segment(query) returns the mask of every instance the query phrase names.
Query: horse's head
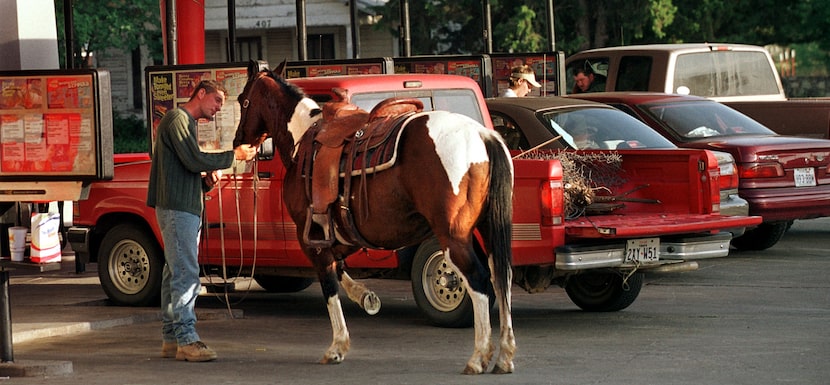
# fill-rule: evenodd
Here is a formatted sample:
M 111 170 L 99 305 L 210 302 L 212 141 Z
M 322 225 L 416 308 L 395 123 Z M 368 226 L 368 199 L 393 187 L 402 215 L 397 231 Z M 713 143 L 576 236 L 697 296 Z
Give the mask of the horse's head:
M 258 146 L 267 137 L 273 137 L 283 161 L 290 161 L 294 145 L 313 123 L 320 118 L 321 111 L 316 102 L 306 96 L 298 87 L 286 82 L 280 74 L 284 71 L 286 62 L 281 63 L 274 72 L 266 68 L 260 70 L 258 64 L 252 61 L 248 67 L 248 80 L 242 92 L 238 97 L 241 108 L 240 120 L 234 140 L 233 145 L 248 144 Z

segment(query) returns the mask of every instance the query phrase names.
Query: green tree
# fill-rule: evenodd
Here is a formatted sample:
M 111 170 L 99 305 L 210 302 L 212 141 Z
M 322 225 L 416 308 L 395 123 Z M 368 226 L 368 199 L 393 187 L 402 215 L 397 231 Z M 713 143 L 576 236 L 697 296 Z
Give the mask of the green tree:
M 411 0 L 409 4 L 409 18 L 411 42 L 412 55 L 450 54 L 462 54 L 482 51 L 483 45 L 482 33 L 482 8 L 479 0 Z M 375 7 L 375 12 L 382 15 L 381 22 L 375 27 L 387 31 L 397 37 L 401 36 L 400 0 L 390 0 L 384 5 Z
M 545 14 L 544 4 L 539 8 L 539 4 L 525 5 L 516 5 L 503 1 L 496 4 L 491 14 L 493 29 L 493 52 L 538 52 L 544 49 L 547 38 L 539 32 L 546 31 L 546 20 L 539 16 Z
M 485 44 L 483 22 L 484 9 L 483 0 L 413 0 L 409 2 L 411 47 L 413 55 L 440 54 L 462 54 L 481 53 L 485 51 Z M 547 38 L 541 33 L 546 27 L 546 20 L 538 15 L 544 15 L 545 2 L 535 2 L 525 5 L 517 5 L 513 2 L 502 0 L 490 0 L 493 48 L 494 52 L 535 52 L 543 49 Z M 374 8 L 383 17 L 377 27 L 386 30 L 400 38 L 400 0 L 391 0 L 384 5 Z
M 73 43 L 75 51 L 72 55 L 76 69 L 88 67 L 90 54 L 101 54 L 110 48 L 117 48 L 128 52 L 142 45 L 149 47 L 154 59 L 159 60 L 162 56 L 160 17 L 160 8 L 158 0 L 55 0 L 56 19 L 60 45 L 60 55 L 66 58 L 65 45 L 66 38 L 65 33 L 64 1 L 72 1 L 74 33 Z

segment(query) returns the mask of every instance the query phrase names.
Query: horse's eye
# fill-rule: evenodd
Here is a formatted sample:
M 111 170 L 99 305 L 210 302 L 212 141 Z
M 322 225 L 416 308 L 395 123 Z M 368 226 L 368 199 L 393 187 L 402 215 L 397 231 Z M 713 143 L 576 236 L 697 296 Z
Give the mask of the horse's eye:
M 245 99 L 242 104 L 242 108 L 248 108 L 249 104 L 249 100 L 247 99 Z

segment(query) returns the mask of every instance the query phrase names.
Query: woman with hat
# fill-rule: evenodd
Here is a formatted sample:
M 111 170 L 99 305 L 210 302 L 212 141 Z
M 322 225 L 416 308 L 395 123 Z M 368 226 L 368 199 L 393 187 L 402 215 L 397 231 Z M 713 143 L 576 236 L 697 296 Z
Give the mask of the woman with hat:
M 502 91 L 500 96 L 505 97 L 523 97 L 527 95 L 531 89 L 531 87 L 536 88 L 542 87 L 536 80 L 533 69 L 527 65 L 512 67 L 509 79 L 509 87 Z

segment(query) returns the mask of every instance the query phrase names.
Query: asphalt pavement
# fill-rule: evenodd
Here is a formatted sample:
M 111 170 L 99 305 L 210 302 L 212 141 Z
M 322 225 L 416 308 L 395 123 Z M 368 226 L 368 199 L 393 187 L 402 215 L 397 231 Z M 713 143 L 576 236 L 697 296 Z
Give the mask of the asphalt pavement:
M 268 294 L 246 279 L 236 280 L 238 293 L 201 295 L 197 303 L 198 329 L 206 343 L 219 353 L 217 362 L 189 363 L 161 358 L 159 309 L 111 306 L 100 286 L 94 264 L 78 275 L 71 252 L 65 253 L 60 270 L 44 272 L 27 269 L 11 269 L 9 292 L 14 361 L 0 363 L 0 380 L 18 384 L 329 384 L 333 382 L 347 384 L 632 384 L 827 384 L 830 373 L 830 283 L 825 272 L 830 268 L 830 219 L 797 222 L 779 245 L 758 253 L 733 253 L 728 257 L 700 262 L 701 270 L 649 277 L 637 301 L 628 309 L 611 313 L 589 313 L 578 310 L 560 288 L 549 288 L 546 293 L 529 294 L 513 286 L 514 322 L 519 347 L 515 374 L 467 376 L 459 374 L 472 350 L 472 329 L 447 329 L 430 326 L 416 308 L 408 281 L 368 280 L 368 285 L 379 293 L 384 304 L 378 316 L 368 316 L 342 296 L 353 349 L 341 365 L 318 365 L 318 361 L 331 339 L 330 325 L 318 284 L 295 294 Z

